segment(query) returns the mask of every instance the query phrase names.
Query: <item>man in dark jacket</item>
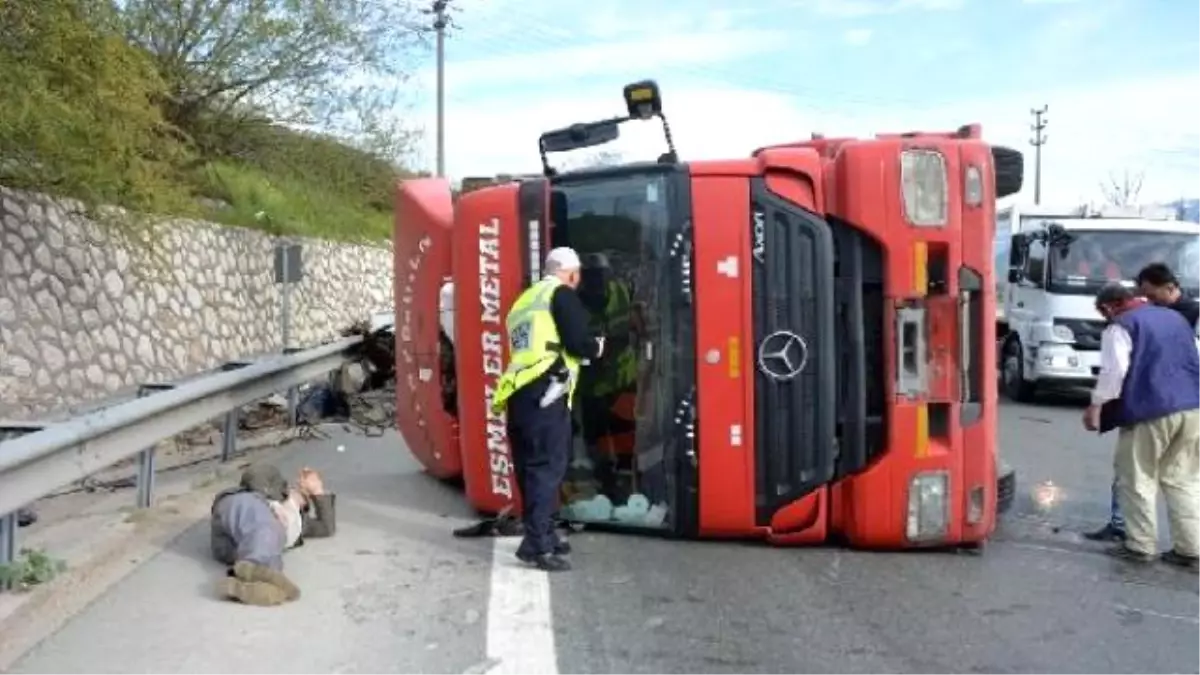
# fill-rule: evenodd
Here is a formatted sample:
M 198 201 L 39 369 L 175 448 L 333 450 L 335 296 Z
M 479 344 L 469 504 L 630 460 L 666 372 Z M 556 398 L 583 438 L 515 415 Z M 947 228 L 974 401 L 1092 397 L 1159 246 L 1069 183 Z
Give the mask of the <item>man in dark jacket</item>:
M 1140 293 L 1155 305 L 1172 309 L 1177 312 L 1196 330 L 1200 321 L 1200 302 L 1183 294 L 1178 281 L 1170 268 L 1165 263 L 1152 263 L 1141 270 L 1136 278 Z M 1086 538 L 1096 541 L 1123 541 L 1125 537 L 1125 521 L 1120 509 L 1116 481 L 1114 480 L 1111 495 L 1110 520 L 1106 525 L 1098 530 L 1084 534 Z
M 1096 298 L 1096 310 L 1110 322 L 1101 338 L 1101 371 L 1083 422 L 1088 430 L 1101 430 L 1103 413 L 1112 418 L 1104 422 L 1120 428 L 1114 461 L 1119 502 L 1126 519 L 1126 539 L 1111 550 L 1115 555 L 1138 562 L 1152 562 L 1157 553 L 1156 496 L 1161 487 L 1167 506 L 1173 549 L 1161 555 L 1165 562 L 1196 569 L 1200 566 L 1200 503 L 1200 354 L 1195 346 L 1195 330 L 1177 312 L 1141 301 L 1125 286 L 1109 285 Z
M 213 501 L 211 523 L 211 549 L 213 557 L 230 568 L 221 583 L 221 595 L 251 605 L 276 605 L 299 598 L 300 589 L 282 572 L 284 551 L 303 544 L 305 538 L 331 537 L 335 532 L 335 495 L 326 492 L 319 474 L 308 467 L 301 470 L 296 486 L 290 489 L 277 467 L 267 464 L 250 466 L 243 474 L 239 486 L 219 493 Z
M 1142 269 L 1137 278 L 1140 293 L 1154 304 L 1178 311 L 1194 329 L 1200 319 L 1200 303 L 1196 299 L 1187 297 L 1182 291 L 1177 278 L 1170 268 L 1165 263 L 1153 263 Z

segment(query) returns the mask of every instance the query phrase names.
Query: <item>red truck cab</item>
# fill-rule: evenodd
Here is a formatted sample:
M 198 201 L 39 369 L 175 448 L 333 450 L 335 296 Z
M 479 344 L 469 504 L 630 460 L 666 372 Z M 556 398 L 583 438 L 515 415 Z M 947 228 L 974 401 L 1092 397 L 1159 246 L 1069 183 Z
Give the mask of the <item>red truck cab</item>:
M 541 261 L 550 247 L 572 246 L 586 262 L 580 294 L 609 342 L 606 357 L 584 369 L 574 407 L 577 435 L 561 511 L 567 520 L 609 528 L 653 531 L 689 538 L 761 537 L 778 544 L 819 543 L 834 539 L 873 549 L 980 544 L 990 536 L 1004 498 L 997 474 L 993 264 L 990 253 L 996 195 L 1020 189 L 1019 153 L 987 146 L 977 125 L 950 132 L 883 135 L 870 139 L 814 139 L 760 149 L 742 160 L 679 162 L 654 82 L 641 82 L 625 88 L 628 116 L 551 131 L 541 138 L 543 177 L 482 187 L 453 199 L 447 182 L 435 178 L 406 181 L 399 186 L 395 237 L 398 425 L 410 450 L 435 477 L 462 479 L 468 501 L 482 512 L 496 512 L 519 500 L 503 416 L 490 412 L 490 396 L 506 362 L 505 313 L 520 292 L 540 277 Z M 547 162 L 547 154 L 612 141 L 624 122 L 658 118 L 670 148 L 658 161 L 559 174 Z M 1005 180 L 996 180 L 996 162 L 1005 161 Z

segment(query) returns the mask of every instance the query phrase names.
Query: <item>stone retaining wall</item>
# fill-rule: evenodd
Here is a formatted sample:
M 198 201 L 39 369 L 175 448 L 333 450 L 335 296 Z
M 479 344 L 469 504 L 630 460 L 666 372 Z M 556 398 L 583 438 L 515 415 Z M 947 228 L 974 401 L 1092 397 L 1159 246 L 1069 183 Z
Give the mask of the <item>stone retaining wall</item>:
M 26 419 L 113 395 L 145 382 L 166 380 L 212 368 L 225 361 L 281 349 L 280 288 L 273 282 L 273 237 L 260 232 L 196 221 L 172 221 L 163 227 L 154 255 L 117 243 L 69 202 L 0 187 L 0 419 Z M 390 249 L 307 240 L 302 242 L 305 277 L 292 291 L 292 346 L 307 346 L 335 336 L 343 328 L 375 311 L 390 311 L 392 304 L 392 255 Z

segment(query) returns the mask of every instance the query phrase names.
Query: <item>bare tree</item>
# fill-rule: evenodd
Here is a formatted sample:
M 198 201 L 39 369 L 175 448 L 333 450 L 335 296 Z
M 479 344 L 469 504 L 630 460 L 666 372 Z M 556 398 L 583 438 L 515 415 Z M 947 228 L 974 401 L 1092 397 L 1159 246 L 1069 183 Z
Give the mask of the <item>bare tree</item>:
M 1125 170 L 1120 176 L 1110 175 L 1107 183 L 1102 183 L 1100 187 L 1107 203 L 1113 206 L 1130 206 L 1137 202 L 1144 179 L 1144 173 Z

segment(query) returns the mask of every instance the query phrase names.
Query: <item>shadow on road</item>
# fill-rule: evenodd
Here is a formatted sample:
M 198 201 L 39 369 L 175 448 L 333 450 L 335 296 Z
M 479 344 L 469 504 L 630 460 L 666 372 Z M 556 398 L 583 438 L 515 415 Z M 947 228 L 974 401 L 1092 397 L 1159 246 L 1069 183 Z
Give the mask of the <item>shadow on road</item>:
M 1040 406 L 1062 409 L 1077 409 L 1081 411 L 1086 408 L 1089 402 L 1090 391 L 1086 389 L 1046 389 L 1038 392 L 1032 402 L 1023 405 Z M 1008 400 L 1002 396 L 1002 403 L 1015 403 Z

